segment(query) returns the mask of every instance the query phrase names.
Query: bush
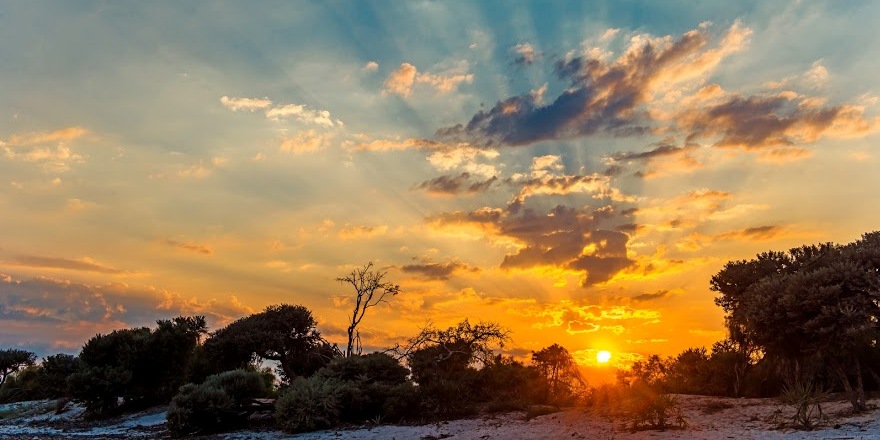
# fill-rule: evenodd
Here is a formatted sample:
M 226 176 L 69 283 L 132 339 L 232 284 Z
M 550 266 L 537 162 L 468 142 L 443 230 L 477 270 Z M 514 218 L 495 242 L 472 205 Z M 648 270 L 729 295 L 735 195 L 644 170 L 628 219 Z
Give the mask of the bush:
M 0 403 L 13 402 L 44 399 L 45 395 L 39 383 L 39 379 L 41 375 L 41 371 L 39 367 L 29 366 L 8 377 L 6 381 L 0 388 Z
M 180 436 L 196 433 L 220 432 L 245 426 L 249 415 L 253 412 L 252 405 L 253 399 L 265 396 L 267 391 L 262 375 L 258 372 L 239 370 L 233 370 L 208 377 L 204 383 L 199 385 L 193 384 L 184 385 L 173 399 L 167 415 L 167 426 L 173 435 Z
M 396 359 L 384 353 L 374 353 L 369 355 L 335 359 L 327 366 L 318 371 L 315 375 L 316 380 L 337 383 L 340 405 L 338 409 L 340 419 L 344 421 L 358 421 L 384 419 L 399 419 L 408 413 L 396 403 L 386 408 L 386 401 L 395 393 L 403 393 L 404 387 L 414 393 L 413 388 L 406 379 L 408 372 Z
M 782 392 L 780 399 L 782 403 L 794 409 L 795 413 L 792 419 L 795 426 L 810 430 L 828 421 L 827 418 L 823 412 L 821 407 L 821 403 L 830 397 L 830 394 L 812 381 L 805 381 L 797 380 L 792 383 L 785 385 Z
M 313 377 L 308 379 L 300 378 L 295 379 L 276 402 L 276 420 L 281 429 L 290 433 L 306 432 L 333 427 L 338 423 L 341 391 L 343 384 L 337 381 Z
M 631 390 L 631 394 L 627 404 L 627 415 L 631 424 L 630 428 L 634 431 L 650 429 L 664 430 L 671 428 L 685 428 L 687 423 L 679 406 L 678 399 L 674 394 L 658 393 L 643 384 L 635 384 Z

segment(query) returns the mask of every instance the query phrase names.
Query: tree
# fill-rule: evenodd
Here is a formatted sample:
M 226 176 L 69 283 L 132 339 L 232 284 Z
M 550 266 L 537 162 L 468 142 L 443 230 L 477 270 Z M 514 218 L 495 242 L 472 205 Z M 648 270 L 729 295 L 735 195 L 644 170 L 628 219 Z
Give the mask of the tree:
M 28 351 L 17 349 L 5 349 L 0 351 L 0 387 L 4 384 L 9 376 L 23 368 L 34 365 L 37 356 L 33 353 Z
M 154 331 L 146 327 L 116 330 L 106 335 L 99 334 L 87 341 L 79 356 L 81 368 L 69 376 L 68 383 L 73 398 L 84 403 L 91 417 L 104 417 L 116 414 L 121 410 L 117 399 L 123 398 L 123 405 L 131 409 L 169 401 L 183 382 L 196 347 L 206 328 L 205 317 L 197 316 L 157 321 L 158 328 Z
M 372 270 L 373 263 L 369 262 L 361 268 L 355 269 L 346 277 L 336 278 L 338 282 L 351 285 L 355 291 L 355 300 L 347 331 L 348 339 L 344 357 L 350 357 L 354 354 L 361 354 L 360 335 L 357 329 L 367 310 L 385 301 L 385 297 L 389 295 L 394 296 L 400 292 L 400 286 L 383 280 L 388 273 L 384 271 Z
M 277 361 L 287 379 L 291 380 L 298 376 L 309 376 L 324 366 L 338 354 L 338 349 L 323 338 L 316 328 L 317 323 L 308 309 L 299 305 L 280 304 L 267 307 L 263 312 L 242 318 L 215 332 L 207 339 L 204 345 L 205 356 L 215 372 L 246 367 L 258 358 Z
M 878 271 L 880 240 L 877 232 L 864 235 L 861 240 L 842 246 L 828 243 L 792 249 L 786 253 L 776 252 L 761 254 L 755 260 L 731 262 L 712 278 L 712 289 L 722 294 L 715 302 L 724 309 L 731 339 L 740 344 L 757 347 L 768 357 L 783 360 L 788 366 L 788 374 L 792 381 L 802 380 L 803 376 L 816 375 L 825 370 L 837 379 L 846 392 L 855 411 L 865 410 L 863 376 L 859 353 L 876 347 L 880 317 L 880 277 Z
M 508 331 L 493 323 L 480 323 L 473 325 L 466 319 L 457 325 L 444 330 L 440 330 L 428 325 L 401 350 L 401 354 L 406 358 L 423 399 L 423 412 L 443 416 L 463 415 L 471 412 L 473 403 L 488 398 L 481 391 L 479 381 L 479 369 L 493 363 L 495 347 L 502 347 L 508 338 Z
M 584 382 L 577 367 L 575 360 L 565 348 L 556 343 L 537 352 L 532 352 L 532 362 L 547 381 L 547 387 L 545 395 L 545 401 L 563 401 L 567 400 L 580 388 L 584 387 Z

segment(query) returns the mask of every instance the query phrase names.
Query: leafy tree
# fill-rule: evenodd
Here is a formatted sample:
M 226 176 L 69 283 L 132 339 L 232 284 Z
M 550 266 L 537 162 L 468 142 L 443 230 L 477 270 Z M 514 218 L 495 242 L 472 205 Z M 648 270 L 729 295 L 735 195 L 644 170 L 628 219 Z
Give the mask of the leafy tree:
M 532 362 L 547 381 L 545 400 L 559 402 L 570 400 L 577 391 L 584 388 L 585 384 L 574 359 L 566 349 L 556 343 L 537 352 L 532 352 Z
M 154 331 L 146 327 L 116 330 L 106 335 L 97 335 L 85 343 L 79 357 L 83 367 L 68 377 L 68 384 L 75 399 L 84 402 L 90 415 L 94 417 L 104 417 L 119 413 L 118 398 L 122 397 L 124 405 L 133 408 L 168 401 L 182 382 L 196 346 L 205 329 L 205 317 L 179 317 L 169 321 L 157 320 L 158 328 Z
M 246 367 L 258 358 L 278 361 L 286 378 L 290 380 L 298 376 L 309 376 L 324 366 L 335 357 L 339 355 L 337 348 L 322 338 L 316 327 L 316 322 L 310 311 L 302 306 L 281 304 L 267 307 L 263 312 L 242 318 L 215 332 L 207 339 L 204 345 L 205 356 L 213 369 L 225 370 Z
M 383 281 L 388 272 L 372 270 L 373 263 L 369 262 L 364 267 L 355 269 L 346 277 L 337 278 L 338 282 L 352 285 L 355 291 L 354 305 L 347 332 L 348 339 L 344 356 L 348 357 L 361 353 L 360 336 L 357 327 L 363 319 L 367 309 L 375 306 L 382 302 L 386 302 L 385 297 L 389 295 L 394 296 L 400 292 L 400 286 L 389 282 Z
M 864 235 L 861 240 L 844 246 L 828 244 L 804 246 L 785 252 L 772 252 L 761 254 L 754 260 L 731 262 L 712 278 L 712 289 L 722 294 L 716 301 L 726 312 L 726 321 L 732 340 L 745 346 L 759 347 L 764 357 L 784 360 L 789 366 L 789 375 L 796 381 L 812 370 L 826 370 L 836 378 L 847 393 L 855 411 L 865 410 L 863 376 L 859 353 L 876 344 L 880 315 L 880 277 L 878 271 L 880 240 L 877 232 Z
M 22 369 L 23 368 L 34 365 L 37 356 L 33 353 L 28 351 L 17 349 L 5 349 L 0 351 L 0 387 L 4 384 L 9 376 Z
M 490 365 L 495 355 L 494 350 L 496 346 L 501 347 L 508 340 L 508 331 L 493 323 L 479 323 L 473 326 L 466 319 L 456 326 L 441 331 L 431 326 L 424 327 L 420 334 L 410 340 L 408 345 L 403 351 L 412 372 L 412 377 L 419 385 L 419 390 L 423 397 L 423 412 L 443 416 L 461 415 L 472 412 L 474 403 L 485 399 L 489 396 L 479 394 L 479 368 Z
M 634 362 L 629 370 L 618 370 L 617 375 L 617 379 L 620 384 L 628 387 L 634 385 L 641 384 L 653 389 L 660 389 L 664 388 L 666 379 L 672 362 L 672 358 L 663 359 L 658 355 L 654 354 L 645 359 Z
M 80 364 L 76 356 L 61 353 L 45 357 L 41 363 L 41 373 L 39 381 L 47 396 L 52 397 L 64 397 L 69 396 L 70 392 L 68 385 L 68 378 L 79 370 Z

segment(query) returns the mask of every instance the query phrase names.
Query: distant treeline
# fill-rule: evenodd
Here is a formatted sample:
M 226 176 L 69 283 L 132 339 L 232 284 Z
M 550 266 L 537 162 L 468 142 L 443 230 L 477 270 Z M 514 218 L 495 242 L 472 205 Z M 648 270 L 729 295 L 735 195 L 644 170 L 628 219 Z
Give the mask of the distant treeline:
M 91 338 L 77 356 L 60 354 L 44 358 L 38 365 L 33 353 L 17 349 L 0 350 L 0 402 L 53 398 L 84 403 L 89 417 L 103 418 L 169 401 L 168 427 L 175 436 L 243 428 L 254 412 L 272 410 L 277 427 L 293 433 L 355 423 L 416 422 L 469 415 L 484 411 L 533 410 L 543 407 L 583 404 L 623 411 L 632 417 L 632 427 L 666 427 L 676 403 L 667 393 L 709 394 L 723 396 L 771 396 L 793 388 L 844 391 L 857 412 L 866 409 L 865 392 L 880 389 L 880 233 L 873 232 L 846 246 L 827 243 L 759 254 L 755 259 L 728 262 L 710 281 L 718 305 L 724 309 L 728 337 L 711 348 L 691 348 L 666 360 L 654 354 L 619 372 L 616 386 L 588 387 L 567 349 L 555 344 L 533 353 L 528 364 L 498 354 L 510 335 L 496 323 L 471 323 L 467 320 L 447 329 L 424 328 L 405 345 L 366 355 L 358 354 L 359 337 L 352 324 L 346 355 L 322 337 L 310 310 L 298 305 L 276 304 L 209 334 L 203 316 L 159 320 L 155 328 L 127 328 Z M 372 273 L 370 264 L 351 275 L 375 275 L 374 280 L 381 283 L 383 274 Z M 263 360 L 276 361 L 277 370 L 261 367 Z

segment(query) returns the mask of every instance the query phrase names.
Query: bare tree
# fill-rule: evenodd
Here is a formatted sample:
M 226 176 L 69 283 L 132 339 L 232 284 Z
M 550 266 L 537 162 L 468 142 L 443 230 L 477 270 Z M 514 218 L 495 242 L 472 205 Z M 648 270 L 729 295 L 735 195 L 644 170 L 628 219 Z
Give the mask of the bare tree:
M 400 286 L 383 280 L 388 272 L 373 269 L 373 263 L 369 262 L 361 268 L 355 269 L 347 276 L 335 279 L 340 283 L 349 284 L 354 288 L 356 295 L 349 326 L 347 330 L 348 340 L 345 357 L 350 357 L 354 354 L 361 354 L 360 334 L 357 328 L 368 309 L 377 305 L 382 302 L 388 302 L 384 299 L 389 295 L 394 296 L 400 292 Z

